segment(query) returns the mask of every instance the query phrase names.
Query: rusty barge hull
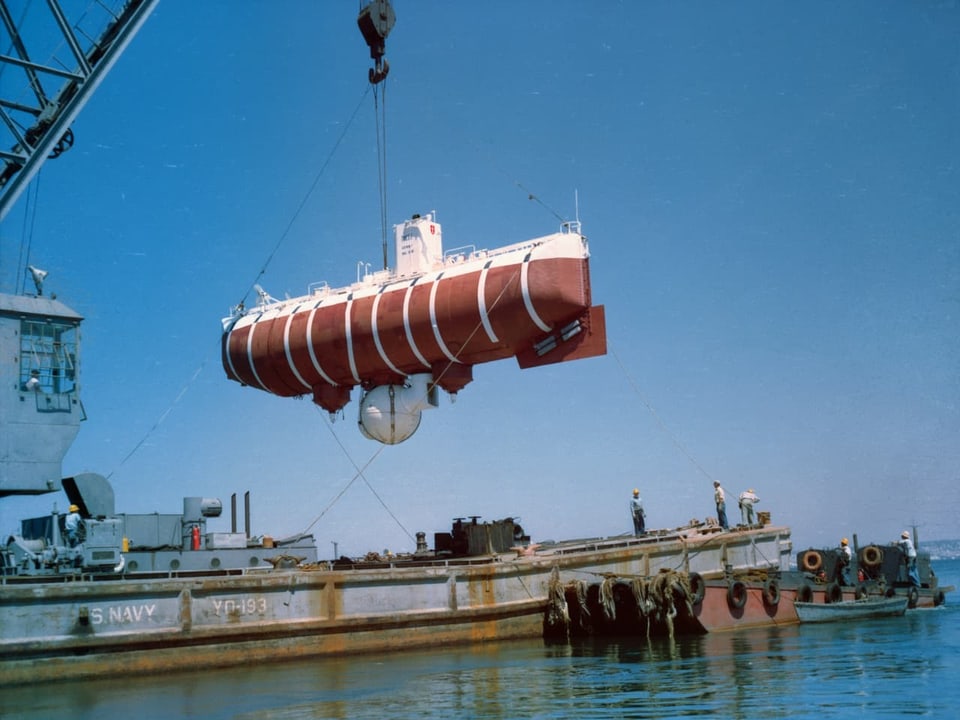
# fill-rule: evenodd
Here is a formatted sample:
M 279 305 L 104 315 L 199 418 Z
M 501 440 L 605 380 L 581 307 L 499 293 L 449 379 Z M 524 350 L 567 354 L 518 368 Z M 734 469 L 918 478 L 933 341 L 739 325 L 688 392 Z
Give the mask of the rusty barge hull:
M 611 575 L 628 578 L 649 577 L 669 569 L 718 579 L 728 572 L 786 571 L 792 549 L 787 527 L 766 527 L 720 533 L 683 529 L 639 539 L 619 538 L 556 544 L 526 555 L 513 552 L 482 558 L 382 563 L 375 567 L 236 571 L 232 574 L 109 580 L 83 579 L 64 582 L 4 582 L 0 590 L 0 685 L 20 684 L 121 672 L 127 674 L 178 670 L 185 665 L 212 667 L 337 654 L 385 652 L 418 647 L 541 637 L 552 573 L 558 573 L 561 581 L 595 581 Z M 704 631 L 712 631 L 773 622 L 766 613 L 755 613 L 749 601 L 742 612 L 713 613 L 713 599 L 700 603 Z M 791 622 L 786 607 L 776 621 Z

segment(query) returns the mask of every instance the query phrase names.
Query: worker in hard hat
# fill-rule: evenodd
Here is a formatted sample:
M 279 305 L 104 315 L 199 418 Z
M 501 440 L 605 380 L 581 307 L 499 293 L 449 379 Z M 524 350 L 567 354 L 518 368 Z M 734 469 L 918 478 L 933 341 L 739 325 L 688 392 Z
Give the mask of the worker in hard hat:
M 917 570 L 917 552 L 910 537 L 910 533 L 906 529 L 901 533 L 901 538 L 898 544 L 903 552 L 904 559 L 907 569 L 907 573 L 911 586 L 919 588 L 921 584 Z
M 850 585 L 847 575 L 847 570 L 852 560 L 852 551 L 849 545 L 848 539 L 844 537 L 841 540 L 838 550 L 838 555 L 836 577 L 837 582 L 841 585 Z
M 68 544 L 72 548 L 81 542 L 81 534 L 82 520 L 79 511 L 79 507 L 75 504 L 71 504 L 64 523 L 64 527 Z
M 742 524 L 746 526 L 752 526 L 755 522 L 754 505 L 760 500 L 752 488 L 741 493 L 739 497 L 739 505 L 741 512 L 742 520 Z
M 632 497 L 630 501 L 630 507 L 631 515 L 633 520 L 635 537 L 639 537 L 645 534 L 645 513 L 640 496 L 639 489 L 635 488 L 632 493 Z

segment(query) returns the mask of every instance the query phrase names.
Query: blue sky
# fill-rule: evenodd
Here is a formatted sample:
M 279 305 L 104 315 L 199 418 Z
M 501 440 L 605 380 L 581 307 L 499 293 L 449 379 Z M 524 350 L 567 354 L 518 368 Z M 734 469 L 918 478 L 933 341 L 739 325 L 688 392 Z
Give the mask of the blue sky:
M 219 361 L 220 318 L 243 297 L 280 241 L 261 283 L 273 296 L 302 294 L 310 282 L 351 283 L 359 260 L 378 263 L 380 246 L 373 101 L 363 97 L 370 59 L 355 22 L 358 2 L 162 2 L 75 123 L 76 146 L 42 170 L 30 261 L 48 270 L 47 288 L 83 315 L 83 401 L 88 415 L 63 471 L 111 474 L 120 512 L 180 512 L 185 494 L 220 497 L 251 490 L 254 532 L 280 536 L 311 527 L 322 553 L 413 549 L 415 531 L 442 532 L 456 516 L 517 517 L 536 540 L 618 534 L 631 529 L 627 505 L 632 487 L 640 487 L 651 527 L 673 527 L 712 514 L 712 479 L 735 494 L 752 486 L 775 521 L 792 526 L 795 547 L 834 544 L 843 535 L 884 543 L 914 523 L 927 539 L 955 537 L 960 503 L 960 132 L 960 6 L 955 2 L 886 3 L 524 2 L 461 3 L 395 0 L 397 23 L 387 43 L 387 214 L 391 226 L 416 212 L 438 211 L 447 247 L 471 244 L 490 248 L 550 233 L 578 207 L 591 246 L 594 300 L 607 307 L 608 356 L 521 372 L 512 360 L 475 367 L 473 385 L 428 414 L 409 442 L 382 449 L 355 429 L 358 393 L 335 425 L 308 400 L 278 399 L 226 380 Z M 13 290 L 26 206 L 23 198 L 4 221 L 0 259 L 1 287 Z M 0 530 L 51 508 L 51 496 L 0 502 Z M 364 476 L 333 502 L 365 464 Z

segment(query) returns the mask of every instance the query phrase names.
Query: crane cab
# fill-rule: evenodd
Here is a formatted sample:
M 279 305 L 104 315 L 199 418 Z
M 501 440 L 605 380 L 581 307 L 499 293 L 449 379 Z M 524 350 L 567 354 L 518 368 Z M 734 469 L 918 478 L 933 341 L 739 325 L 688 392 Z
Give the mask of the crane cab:
M 79 396 L 78 368 L 81 316 L 53 297 L 0 294 L 0 443 L 0 496 L 40 494 L 60 490 L 62 460 L 76 436 L 83 414 Z

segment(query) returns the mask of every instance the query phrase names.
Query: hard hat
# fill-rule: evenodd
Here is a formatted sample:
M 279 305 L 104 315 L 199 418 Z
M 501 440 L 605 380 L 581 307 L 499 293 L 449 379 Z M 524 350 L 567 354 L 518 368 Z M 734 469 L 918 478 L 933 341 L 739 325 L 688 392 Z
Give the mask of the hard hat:
M 909 538 L 909 532 L 905 530 L 901 533 L 901 537 L 904 538 Z
M 843 545 L 847 545 L 848 543 L 848 539 L 846 538 L 842 538 L 841 543 Z
M 69 507 L 69 512 L 76 512 L 80 509 L 79 508 L 76 504 L 71 504 Z
M 635 495 L 639 495 L 639 489 L 635 488 L 633 491 L 634 496 Z

